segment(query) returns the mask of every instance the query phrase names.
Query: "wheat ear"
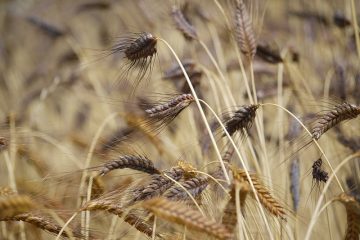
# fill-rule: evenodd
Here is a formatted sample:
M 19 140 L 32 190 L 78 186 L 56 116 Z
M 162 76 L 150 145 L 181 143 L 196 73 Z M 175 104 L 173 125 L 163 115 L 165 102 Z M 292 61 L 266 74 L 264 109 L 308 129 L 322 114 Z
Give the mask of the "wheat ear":
M 0 198 L 6 197 L 11 195 L 15 195 L 17 193 L 11 189 L 12 188 L 6 187 L 0 187 Z
M 345 208 L 346 208 L 347 218 L 347 228 L 345 238 L 345 240 L 359 240 L 360 232 L 360 204 L 354 197 L 349 195 L 345 193 L 342 193 L 338 198 L 339 201 L 344 204 Z
M 244 3 L 243 0 L 236 0 L 235 17 L 235 38 L 237 42 L 239 49 L 246 55 L 251 58 L 255 57 L 256 49 L 256 42 L 255 37 L 252 26 L 251 20 Z
M 250 105 L 245 105 L 241 107 L 233 113 L 234 114 L 227 119 L 226 119 L 225 123 L 226 129 L 230 135 L 231 136 L 237 131 L 241 131 L 248 130 L 250 129 L 254 120 L 256 116 L 256 112 L 259 106 L 258 104 L 252 104 Z
M 266 188 L 255 174 L 250 174 L 250 177 L 253 183 L 255 189 L 259 198 L 261 204 L 273 215 L 282 219 L 285 219 L 285 215 L 286 215 L 284 208 L 280 203 L 280 202 L 273 197 L 268 189 Z M 248 182 L 248 177 L 247 179 L 246 172 L 242 169 L 238 169 L 232 168 L 234 178 L 240 182 L 244 181 Z M 255 193 L 251 194 L 254 195 Z
M 22 213 L 24 214 L 15 215 L 15 216 L 4 219 L 6 221 L 22 221 L 33 225 L 37 227 L 38 228 L 51 233 L 58 234 L 61 230 L 63 228 L 52 221 L 51 220 L 39 215 L 35 215 L 30 213 Z M 74 237 L 79 238 L 83 238 L 83 235 L 80 233 L 75 231 L 71 231 L 71 233 Z M 61 235 L 64 237 L 69 237 L 69 235 L 65 232 L 64 231 Z
M 184 36 L 187 40 L 196 40 L 198 37 L 196 29 L 190 23 L 186 18 L 182 12 L 177 6 L 173 6 L 171 15 L 172 15 L 174 21 L 178 30 L 182 32 Z
M 115 215 L 124 219 L 125 222 L 134 227 L 134 228 L 150 237 L 152 236 L 152 226 L 145 222 L 142 218 L 135 215 L 131 210 L 130 212 L 126 214 L 125 210 L 124 212 L 124 207 L 119 204 L 114 204 L 114 202 L 106 200 L 96 200 L 98 201 L 94 201 L 90 202 L 84 206 L 81 210 L 82 211 L 105 211 Z
M 192 94 L 194 98 L 200 113 L 202 119 L 206 127 L 207 131 L 208 132 L 212 143 L 215 149 L 216 154 L 218 159 L 219 159 L 225 178 L 228 184 L 231 184 L 230 179 L 224 163 L 222 159 L 220 151 L 218 147 L 214 136 L 208 122 L 203 109 L 200 103 L 200 101 L 196 93 L 189 77 L 185 69 L 176 53 L 169 43 L 163 39 L 158 39 L 160 40 L 167 46 L 175 58 L 184 74 L 186 80 L 188 84 Z
M 208 185 L 209 181 L 208 177 L 204 176 L 197 176 L 192 178 L 191 178 L 183 182 L 181 182 L 182 187 L 178 186 L 173 187 L 167 191 L 164 195 L 164 197 L 165 197 L 172 200 L 185 200 L 189 199 L 189 197 L 188 193 L 190 193 L 192 197 L 196 197 L 198 196 L 205 190 Z M 184 187 L 186 191 L 183 189 Z
M 98 174 L 102 176 L 113 170 L 118 169 L 128 168 L 132 169 L 151 174 L 157 174 L 161 172 L 155 168 L 152 161 L 146 157 L 134 155 L 124 155 L 119 157 L 119 158 L 108 162 L 103 165 L 100 170 Z
M 152 175 L 152 179 L 151 180 L 146 186 L 142 186 L 133 190 L 131 190 L 131 194 L 132 198 L 128 204 L 130 205 L 136 202 L 145 200 L 160 196 L 167 190 L 171 187 L 173 186 L 174 182 L 172 181 L 167 177 L 164 175 L 170 176 L 172 180 L 173 179 L 177 181 L 181 179 L 181 178 L 184 174 L 184 170 L 183 169 L 178 167 L 174 167 L 168 171 L 166 171 L 162 174 L 160 174 Z
M 190 94 L 182 94 L 172 99 L 168 102 L 164 104 L 158 105 L 152 108 L 148 109 L 145 110 L 149 117 L 163 120 L 164 118 L 168 118 L 172 119 L 176 117 L 181 111 L 187 107 L 193 102 L 195 101 L 194 97 Z
M 229 231 L 229 232 L 233 233 L 237 225 L 236 203 L 236 184 L 239 184 L 240 188 L 240 207 L 243 214 L 244 214 L 245 208 L 245 204 L 246 198 L 250 189 L 250 187 L 248 183 L 244 181 L 240 183 L 238 183 L 232 184 L 231 190 L 230 193 L 231 198 L 229 200 L 224 210 L 224 213 L 222 219 L 222 223 Z
M 360 107 L 344 102 L 344 103 L 337 105 L 330 111 L 322 115 L 317 119 L 313 128 L 311 129 L 312 137 L 317 140 L 327 131 L 343 121 L 355 118 L 360 114 Z
M 10 196 L 2 197 L 0 199 L 0 219 L 6 218 L 14 216 L 18 214 L 27 212 L 35 208 L 36 204 L 34 203 L 30 197 L 23 195 L 8 195 Z
M 204 216 L 198 211 L 190 209 L 185 205 L 177 202 L 170 201 L 164 198 L 154 198 L 143 203 L 142 206 L 153 213 L 158 217 L 168 221 L 174 223 L 186 226 L 189 229 L 202 232 L 219 239 L 230 239 L 232 236 L 226 228 L 221 224 L 216 223 L 215 221 L 208 218 Z

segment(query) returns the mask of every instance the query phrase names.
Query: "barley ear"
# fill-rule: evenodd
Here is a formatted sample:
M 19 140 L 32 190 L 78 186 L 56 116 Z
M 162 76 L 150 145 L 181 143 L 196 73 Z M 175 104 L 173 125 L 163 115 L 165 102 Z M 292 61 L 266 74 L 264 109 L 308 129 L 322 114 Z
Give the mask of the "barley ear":
M 177 6 L 173 6 L 171 15 L 172 15 L 174 21 L 178 30 L 182 32 L 184 36 L 187 40 L 196 40 L 198 37 L 197 32 L 194 26 L 190 24 L 190 23 L 186 18 L 183 13 Z
M 31 198 L 25 195 L 9 195 L 4 197 L 0 197 L 0 219 L 6 218 L 14 216 L 18 214 L 27 212 L 35 208 L 36 204 L 33 202 Z
M 233 235 L 221 224 L 219 224 L 212 220 L 207 217 L 203 216 L 199 211 L 193 210 L 181 203 L 177 202 L 170 201 L 164 198 L 154 198 L 143 203 L 142 206 L 146 209 L 150 211 L 156 216 L 170 222 L 177 224 L 186 226 L 189 229 L 205 233 L 218 239 L 230 239 Z
M 347 225 L 346 234 L 344 239 L 347 240 L 359 240 L 360 232 L 360 204 L 354 197 L 349 195 L 345 193 L 343 193 L 339 195 L 338 200 L 342 203 L 343 203 L 346 209 L 347 217 Z
M 245 5 L 243 1 L 244 0 L 236 0 L 235 15 L 235 36 L 238 46 L 242 53 L 251 58 L 255 57 L 256 49 L 256 42 L 255 37 L 252 26 L 252 22 L 248 13 Z
M 224 210 L 224 213 L 222 219 L 222 223 L 229 231 L 229 232 L 233 233 L 237 225 L 236 206 L 236 195 L 235 197 L 236 191 L 236 184 L 239 184 L 240 190 L 240 208 L 242 212 L 243 216 L 244 215 L 245 209 L 245 204 L 246 198 L 250 189 L 250 187 L 248 183 L 244 181 L 240 183 L 236 181 L 236 183 L 232 184 L 232 187 L 230 193 L 231 198 L 229 200 Z
M 281 203 L 276 199 L 274 198 L 270 192 L 263 184 L 257 176 L 256 174 L 250 174 L 250 177 L 256 191 L 257 192 L 252 194 L 253 198 L 255 193 L 256 194 L 257 194 L 260 202 L 264 208 L 266 208 L 273 216 L 278 217 L 282 219 L 285 219 L 286 215 L 285 210 Z M 235 179 L 241 182 L 244 181 L 249 182 L 246 173 L 243 169 L 232 169 L 234 178 Z

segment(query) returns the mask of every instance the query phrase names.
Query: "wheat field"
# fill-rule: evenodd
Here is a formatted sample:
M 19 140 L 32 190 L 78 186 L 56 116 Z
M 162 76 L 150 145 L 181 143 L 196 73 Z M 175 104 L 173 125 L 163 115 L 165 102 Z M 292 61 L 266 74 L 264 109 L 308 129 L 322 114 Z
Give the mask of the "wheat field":
M 0 6 L 0 238 L 8 240 L 53 239 L 179 239 L 360 239 L 360 2 L 353 0 L 308 1 L 294 0 L 215 0 L 177 1 L 143 0 L 36 0 L 18 1 L 2 0 Z

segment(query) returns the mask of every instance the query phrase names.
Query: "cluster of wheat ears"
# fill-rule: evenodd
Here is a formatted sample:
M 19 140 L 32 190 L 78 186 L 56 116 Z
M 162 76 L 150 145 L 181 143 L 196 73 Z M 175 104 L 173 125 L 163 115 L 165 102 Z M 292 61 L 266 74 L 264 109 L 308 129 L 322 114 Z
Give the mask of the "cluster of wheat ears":
M 354 0 L 344 1 L 229 0 L 189 1 L 70 1 L 5 1 L 0 4 L 0 118 L 0 239 L 199 239 L 360 239 L 360 53 L 359 3 Z

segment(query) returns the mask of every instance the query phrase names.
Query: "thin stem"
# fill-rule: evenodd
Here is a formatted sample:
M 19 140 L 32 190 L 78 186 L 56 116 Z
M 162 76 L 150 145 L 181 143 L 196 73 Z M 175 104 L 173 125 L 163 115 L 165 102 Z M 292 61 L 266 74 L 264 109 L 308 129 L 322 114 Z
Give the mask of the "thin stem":
M 325 208 L 326 212 L 326 216 L 328 229 L 331 229 L 330 224 L 329 209 Z M 330 239 L 331 240 L 333 240 L 333 235 L 331 230 L 329 231 Z M 321 212 L 320 210 L 319 214 L 319 216 Z M 325 200 L 326 202 L 326 197 Z
M 236 181 L 235 186 L 235 194 L 236 212 L 237 217 L 238 233 L 238 237 L 241 239 L 243 239 L 242 222 L 240 206 L 240 187 L 238 183 Z
M 85 240 L 88 240 L 89 238 L 90 219 L 90 212 L 88 209 L 85 213 Z M 88 203 L 91 199 L 91 195 L 93 182 L 93 176 L 90 176 L 89 181 L 87 192 L 87 201 Z
M 79 193 L 80 197 L 82 193 L 84 188 L 86 178 L 88 174 L 86 170 L 87 169 L 89 168 L 95 147 L 100 136 L 105 127 L 109 122 L 113 120 L 113 118 L 119 115 L 119 113 L 112 113 L 111 115 L 107 116 L 98 129 L 92 141 L 85 161 L 85 165 L 84 167 L 85 171 L 83 171 L 80 182 L 79 191 Z M 85 239 L 87 240 L 88 232 L 86 228 L 86 226 L 90 224 L 90 211 L 86 211 L 85 213 L 81 213 L 81 223 L 82 227 L 85 227 Z M 81 198 L 82 197 L 78 198 L 77 206 L 80 206 L 81 202 Z M 91 186 L 89 186 L 90 188 L 90 195 L 88 191 L 87 199 L 91 196 Z M 92 179 L 90 179 L 90 180 L 92 184 Z M 90 182 L 89 185 L 91 185 Z
M 316 207 L 311 218 L 309 226 L 304 239 L 307 240 L 309 240 L 311 236 L 312 230 L 320 214 L 320 210 L 322 202 L 325 196 L 325 194 L 329 187 L 334 177 L 336 178 L 336 172 L 337 172 L 347 163 L 351 160 L 355 158 L 360 156 L 360 152 L 358 152 L 349 156 L 340 163 L 335 169 L 331 175 L 326 183 L 318 200 L 317 203 Z
M 6 225 L 6 222 L 2 222 L 0 223 L 1 225 L 1 230 L 2 236 L 6 239 L 8 239 L 8 233 Z
M 256 87 L 254 75 L 253 64 L 253 62 L 251 58 L 249 58 L 250 69 L 250 73 L 252 86 L 253 95 L 255 104 L 259 103 L 258 102 L 257 97 Z
M 55 221 L 61 226 L 63 226 L 65 223 L 62 218 L 60 218 L 58 214 L 53 210 L 49 209 L 47 209 L 46 212 L 48 212 Z M 66 229 L 64 230 L 70 240 L 74 240 L 75 239 L 73 235 L 73 232 L 68 229 Z
M 214 47 L 215 52 L 219 63 L 219 66 L 221 66 L 222 71 L 226 72 L 226 63 L 224 53 L 221 45 L 221 41 L 218 34 L 216 26 L 210 22 L 207 25 L 207 26 L 209 30 Z
M 244 160 L 239 151 L 239 150 L 236 145 L 232 138 L 228 132 L 220 119 L 211 107 L 203 100 L 199 99 L 199 101 L 205 105 L 212 113 L 224 131 L 224 132 L 232 145 L 233 146 L 235 151 L 241 162 L 245 171 L 248 181 L 254 194 L 256 200 L 259 205 L 259 207 L 260 211 L 265 223 L 267 230 L 270 235 L 270 239 L 273 239 L 272 233 L 271 232 L 270 227 L 266 218 L 265 213 L 259 200 L 258 194 L 254 186 L 249 173 L 247 169 L 247 167 Z
M 240 54 L 239 55 L 239 50 L 233 35 L 231 35 L 231 39 L 232 43 L 236 50 L 237 58 L 240 66 L 244 81 L 247 92 L 250 102 L 250 103 L 254 103 L 254 102 L 250 89 L 248 81 Z M 215 3 L 218 8 L 222 14 L 225 20 L 226 24 L 227 27 L 230 32 L 232 31 L 230 22 L 227 17 L 227 15 L 224 10 L 220 3 L 219 4 L 218 0 L 214 0 Z
M 250 70 L 251 78 L 253 89 L 253 95 L 251 92 L 248 79 L 245 70 L 240 54 L 239 48 L 233 35 L 231 35 L 231 41 L 236 50 L 236 54 L 240 67 L 244 82 L 250 103 L 253 104 L 257 102 L 256 91 L 252 62 L 250 59 Z M 260 124 L 260 123 L 256 118 L 255 121 L 258 136 L 259 136 L 260 141 L 264 156 L 263 166 L 268 166 L 268 159 L 267 154 L 264 135 L 265 134 L 261 134 L 260 127 L 263 131 L 263 124 Z M 231 27 L 224 10 L 217 0 L 214 0 L 217 6 L 220 10 L 226 20 L 227 26 L 230 31 Z M 268 176 L 270 176 L 270 172 L 269 167 L 267 167 Z M 271 181 L 270 183 L 270 187 L 272 185 Z
M 77 158 L 67 149 L 56 139 L 51 136 L 46 134 L 42 132 L 36 131 L 31 131 L 30 134 L 32 137 L 36 137 L 52 145 L 68 156 L 71 161 L 80 169 L 82 167 Z
M 11 159 L 9 155 L 8 151 L 4 151 L 3 155 L 4 155 L 5 162 L 8 170 L 9 184 L 12 190 L 16 192 L 17 192 L 17 188 L 16 183 L 14 172 L 13 163 L 12 165 Z
M 292 116 L 306 131 L 311 137 L 313 142 L 314 142 L 327 162 L 332 172 L 334 173 L 334 170 L 327 157 L 325 153 L 319 144 L 316 139 L 312 138 L 312 134 L 302 122 L 300 119 L 298 119 L 295 115 L 285 108 L 277 104 L 271 103 L 264 103 L 259 105 L 264 106 L 274 106 L 280 108 Z M 335 174 L 335 177 L 340 188 L 343 193 L 344 191 L 344 190 L 337 176 Z
M 357 21 L 356 12 L 356 8 L 354 0 L 351 0 L 352 19 L 354 31 L 356 44 L 358 57 L 360 58 L 360 42 L 359 33 L 359 29 Z
M 190 198 L 194 203 L 203 216 L 205 216 L 204 212 L 202 210 L 194 198 L 188 190 L 182 185 L 177 181 L 172 178 L 166 174 L 164 174 L 164 176 L 171 180 L 173 182 L 180 187 L 187 193 Z
M 240 67 L 243 78 L 245 85 L 245 86 L 248 96 L 250 103 L 254 104 L 254 99 L 255 95 L 253 98 L 250 88 L 249 83 L 245 70 L 239 51 L 239 49 L 233 36 L 232 38 L 232 42 L 236 49 L 236 54 Z
M 59 233 L 58 234 L 55 240 L 59 240 L 61 237 L 61 236 L 65 229 L 76 216 L 77 216 L 79 212 L 75 212 L 68 220 L 63 226 Z
M 17 187 L 15 175 L 16 163 L 16 155 L 17 151 L 16 134 L 15 117 L 14 113 L 10 113 L 10 130 L 11 142 L 9 152 L 5 152 L 9 154 L 4 155 L 6 156 L 5 157 L 9 174 L 10 185 L 12 186 L 13 190 L 13 191 L 17 192 Z M 22 222 L 18 225 L 20 225 L 20 239 L 22 240 L 26 240 L 25 227 L 24 223 Z
M 152 240 L 155 240 L 156 236 L 156 222 L 157 218 L 155 215 L 154 218 L 153 229 L 152 236 Z
M 230 179 L 221 155 L 210 127 L 208 123 L 204 112 L 199 101 L 199 99 L 195 91 L 188 75 L 185 69 L 177 55 L 169 43 L 163 39 L 159 38 L 159 40 L 163 42 L 170 50 L 174 56 L 179 65 L 182 70 L 186 80 L 194 97 L 204 123 L 211 139 L 211 141 L 215 149 L 216 154 L 220 162 L 226 180 L 230 185 Z
M 64 39 L 67 43 L 69 45 L 79 58 L 82 65 L 81 70 L 87 69 L 89 69 L 85 72 L 91 84 L 94 88 L 95 92 L 98 97 L 106 96 L 107 95 L 104 88 L 101 85 L 99 79 L 94 79 L 98 76 L 95 75 L 99 72 L 97 71 L 90 72 L 89 70 L 93 69 L 91 68 L 86 67 L 87 61 L 86 61 L 88 57 L 83 49 L 76 40 L 76 39 L 70 36 L 68 36 Z M 103 107 L 104 111 L 107 111 L 103 114 L 107 115 L 111 113 L 112 111 L 109 104 L 104 104 Z M 116 122 L 114 121 L 110 123 L 114 128 L 116 126 Z
M 217 1 L 219 0 L 214 0 L 214 1 L 216 5 L 219 9 L 223 16 L 225 20 L 228 30 L 231 30 L 231 26 L 226 14 L 223 8 L 219 2 Z
M 106 239 L 107 240 L 112 240 L 114 238 L 114 234 L 117 224 L 119 218 L 117 217 L 119 216 L 113 216 L 111 222 L 110 229 L 109 227 L 108 235 Z
M 223 85 L 219 84 L 218 84 L 220 89 L 223 89 L 223 86 L 226 86 L 226 91 L 227 89 L 228 94 L 231 98 L 232 103 L 235 107 L 236 103 L 235 100 L 229 88 L 225 78 L 221 71 L 221 70 L 216 61 L 207 47 L 202 41 L 199 41 L 202 46 L 205 50 L 213 63 L 219 74 L 223 82 Z M 248 81 L 245 73 L 245 82 L 247 87 L 250 100 L 253 101 L 252 98 L 250 91 L 250 89 L 248 85 Z M 248 145 L 251 150 L 251 151 L 253 154 L 254 152 L 253 147 L 248 141 Z M 225 103 L 226 101 L 227 106 L 230 106 L 228 102 L 227 103 L 227 98 L 225 98 Z M 253 69 L 251 69 L 252 73 L 252 79 L 254 78 L 253 71 Z M 242 65 L 242 64 L 240 56 L 239 55 L 241 67 Z M 255 83 L 253 83 L 253 87 L 255 87 Z M 266 151 L 263 152 L 267 152 L 265 148 L 262 148 Z M 253 162 L 256 162 L 255 165 L 258 163 L 255 161 Z M 258 132 L 259 133 L 259 137 L 260 137 L 260 133 Z M 255 157 L 254 153 L 253 157 Z M 257 124 L 256 124 L 257 126 L 259 125 Z
M 226 190 L 224 186 L 216 179 L 212 176 L 211 175 L 204 172 L 193 170 L 195 171 L 190 171 L 192 172 L 201 174 L 205 175 L 210 178 L 216 183 L 224 190 L 225 194 L 228 194 L 226 195 L 230 196 L 228 192 L 228 190 Z
M 223 85 L 219 87 L 224 88 L 226 88 L 225 89 L 227 93 L 228 97 L 230 97 L 231 100 L 233 105 L 235 105 L 235 101 L 227 83 L 225 77 L 222 72 L 220 68 L 215 59 L 206 45 L 203 41 L 199 40 L 200 45 L 203 47 L 209 57 L 211 61 L 214 65 L 223 83 Z M 228 107 L 230 107 L 230 103 L 228 101 L 226 97 L 225 98 L 224 97 L 225 101 L 226 102 Z
M 325 209 L 326 211 L 326 209 L 329 205 L 337 200 L 337 198 L 334 198 L 330 200 L 323 205 L 319 211 L 319 216 Z
M 111 115 L 107 116 L 98 129 L 91 143 L 85 162 L 84 169 L 85 169 L 89 168 L 90 164 L 94 151 L 95 147 L 100 136 L 106 125 L 115 117 L 119 115 L 119 113 L 112 113 Z M 84 171 L 81 178 L 79 190 L 79 193 L 80 195 L 84 187 L 86 176 L 87 178 L 87 171 Z M 80 203 L 79 200 L 77 205 L 79 206 Z
M 217 79 L 213 79 L 212 75 L 216 75 L 213 73 L 212 73 L 204 67 L 202 67 L 203 72 L 204 71 L 209 83 L 210 88 L 213 93 L 213 99 L 215 103 L 216 109 L 220 111 L 221 107 L 220 106 L 220 100 L 218 92 L 218 86 L 222 83 L 218 83 L 220 82 L 215 80 Z

